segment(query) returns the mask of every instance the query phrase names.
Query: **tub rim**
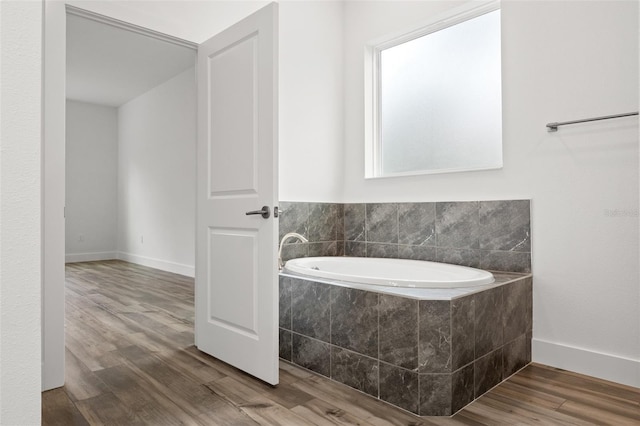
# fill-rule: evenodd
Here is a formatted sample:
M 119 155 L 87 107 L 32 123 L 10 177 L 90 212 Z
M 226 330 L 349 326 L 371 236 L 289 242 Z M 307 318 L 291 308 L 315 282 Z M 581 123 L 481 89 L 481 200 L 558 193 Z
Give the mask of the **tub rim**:
M 291 259 L 284 264 L 283 272 L 346 282 L 376 286 L 398 288 L 466 288 L 492 284 L 495 280 L 493 273 L 482 269 L 461 265 L 447 263 L 413 259 L 406 259 L 363 257 L 324 256 L 315 256 Z M 464 276 L 459 279 L 442 279 L 422 280 L 409 277 L 381 277 L 362 274 L 341 274 L 337 272 L 319 270 L 311 272 L 314 268 L 300 266 L 296 263 L 315 262 L 321 264 L 337 260 L 351 261 L 357 264 L 374 263 L 378 264 L 383 263 L 408 268 L 415 267 L 419 273 L 421 268 L 433 267 L 436 273 L 445 274 L 460 273 Z

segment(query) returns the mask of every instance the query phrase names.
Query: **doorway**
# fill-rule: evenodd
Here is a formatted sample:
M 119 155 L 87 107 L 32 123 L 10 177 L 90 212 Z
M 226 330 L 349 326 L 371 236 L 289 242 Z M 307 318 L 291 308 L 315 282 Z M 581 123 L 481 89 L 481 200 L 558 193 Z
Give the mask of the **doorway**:
M 118 25 L 75 8 L 67 8 L 66 131 L 66 212 L 65 253 L 67 262 L 119 259 L 193 277 L 195 250 L 195 178 L 196 116 L 195 47 L 178 41 Z
M 248 42 L 257 47 L 258 55 L 253 55 L 250 50 L 240 50 L 243 54 L 248 53 L 245 60 L 233 63 L 239 57 L 235 54 L 229 55 L 223 54 L 217 62 L 217 66 L 228 67 L 226 76 L 232 79 L 227 82 L 239 84 L 232 67 L 238 67 L 239 74 L 256 76 L 256 90 L 249 92 L 255 94 L 260 93 L 260 97 L 249 97 L 240 106 L 246 110 L 233 110 L 233 117 L 255 117 L 244 124 L 239 120 L 234 119 L 230 128 L 225 119 L 229 114 L 225 106 L 230 103 L 238 105 L 234 98 L 235 92 L 227 91 L 228 98 L 217 94 L 215 105 L 223 106 L 223 110 L 211 110 L 212 104 L 206 100 L 211 99 L 213 86 L 220 87 L 225 84 L 209 74 L 206 65 L 211 56 L 200 56 L 198 74 L 202 77 L 198 84 L 198 105 L 199 123 L 208 123 L 198 129 L 199 149 L 210 150 L 207 145 L 216 146 L 216 158 L 224 158 L 227 152 L 225 147 L 231 149 L 239 144 L 256 147 L 260 147 L 260 156 L 246 156 L 246 161 L 250 163 L 255 159 L 259 160 L 252 163 L 256 171 L 273 179 L 272 191 L 262 192 L 262 198 L 254 200 L 274 205 L 277 199 L 277 154 L 277 102 L 271 102 L 277 99 L 277 48 L 277 4 L 272 4 L 249 16 L 223 32 L 226 36 L 216 36 L 204 42 L 208 49 L 230 41 L 229 49 L 233 51 L 238 44 L 250 39 L 255 41 Z M 44 214 L 44 249 L 45 257 L 43 294 L 43 388 L 48 389 L 60 386 L 65 382 L 60 376 L 60 366 L 64 359 L 64 337 L 61 322 L 64 317 L 64 301 L 60 299 L 64 285 L 56 280 L 65 274 L 57 274 L 56 269 L 61 264 L 56 262 L 57 254 L 64 251 L 54 244 L 47 245 L 47 240 L 56 243 L 65 238 L 54 237 L 56 230 L 64 229 L 64 217 L 60 217 L 55 213 Z M 60 82 L 61 76 L 65 74 L 65 67 L 55 54 L 65 50 L 56 41 L 67 39 L 61 30 L 66 30 L 66 11 L 63 5 L 53 3 L 47 5 L 47 23 L 55 25 L 45 25 L 46 38 L 55 41 L 49 43 L 45 57 L 45 99 L 45 117 L 48 115 L 45 125 L 45 160 L 50 160 L 56 155 L 56 148 L 64 147 L 64 130 L 63 121 L 65 106 L 60 103 L 65 94 L 60 95 L 60 89 L 51 83 Z M 263 319 L 268 317 L 269 321 L 261 321 L 257 341 L 268 350 L 268 358 L 273 360 L 272 364 L 276 366 L 274 382 L 277 382 L 277 311 L 273 309 L 277 295 L 276 253 L 272 244 L 265 244 L 271 235 L 277 235 L 277 222 L 271 221 L 257 227 L 255 223 L 249 223 L 253 218 L 244 216 L 244 207 L 242 213 L 236 212 L 238 216 L 247 218 L 243 225 L 236 225 L 235 229 L 254 229 L 262 236 L 258 239 L 265 242 L 259 252 L 254 252 L 262 268 L 264 265 L 263 273 L 250 276 L 254 281 L 250 285 L 261 289 L 262 296 L 255 299 L 256 304 L 253 308 Z M 121 229 L 126 229 L 126 220 L 121 218 L 122 205 L 130 206 L 122 201 L 121 194 L 137 187 L 141 170 L 149 159 L 164 152 L 157 140 L 171 132 L 173 126 L 165 132 L 156 133 L 153 139 L 156 144 L 142 149 L 135 149 L 132 154 L 138 155 L 139 162 L 131 161 L 124 161 L 120 149 L 123 145 L 121 140 L 126 128 L 134 128 L 135 140 L 141 139 L 140 132 L 154 130 L 156 124 L 139 125 L 137 120 L 130 120 L 120 105 L 117 115 L 118 120 L 117 191 L 118 208 L 116 257 L 120 257 L 139 263 L 150 261 L 147 255 L 132 259 L 126 257 L 131 254 L 120 249 L 128 240 L 122 237 Z M 44 211 L 56 211 L 47 207 L 59 205 L 64 189 L 57 184 L 64 181 L 64 172 L 60 180 L 60 163 L 65 164 L 63 159 L 56 164 L 46 161 L 43 173 L 47 188 L 45 188 Z M 260 132 L 256 129 L 243 132 L 248 135 L 258 135 L 250 141 L 242 140 L 235 131 L 218 141 L 211 131 L 211 119 L 215 122 L 225 124 L 223 133 L 239 123 L 245 128 L 260 125 Z M 210 274 L 211 268 L 202 263 L 201 271 L 210 271 L 203 275 L 207 280 L 199 279 L 203 290 L 209 293 L 208 301 L 212 301 L 211 294 L 222 304 L 227 294 L 210 293 L 209 287 L 217 280 L 214 275 Z M 104 18 L 118 28 L 123 25 L 135 32 L 142 32 L 145 36 L 148 31 L 110 18 Z M 164 195 L 165 186 L 156 191 L 142 191 L 142 195 L 133 199 L 134 202 L 147 195 L 152 196 Z M 133 235 L 141 245 L 148 241 L 144 234 L 139 233 L 134 230 Z M 227 318 L 214 316 L 219 313 L 205 314 L 205 318 L 231 323 Z M 94 251 L 86 253 L 78 253 L 86 259 L 97 254 L 110 252 Z M 125 171 L 129 172 L 133 179 L 129 181 L 122 177 L 123 163 Z M 239 273 L 237 285 L 249 289 L 249 283 L 244 283 Z M 76 242 L 80 243 L 85 241 L 85 234 L 76 233 Z M 205 188 L 205 179 L 198 178 L 198 188 Z M 248 30 L 241 40 L 236 42 L 232 38 Z M 234 186 L 233 177 L 227 177 L 224 184 Z M 211 176 L 210 163 L 206 169 L 199 167 L 207 175 Z M 209 263 L 215 259 L 209 251 L 205 257 Z M 207 238 L 208 231 L 198 233 L 199 238 Z M 145 104 L 156 106 L 155 98 Z M 215 244 L 209 244 L 207 250 L 216 249 Z M 125 107 L 132 103 L 137 103 L 137 99 L 127 103 Z M 223 194 L 217 198 L 225 198 L 229 194 Z M 93 14 L 84 10 L 81 14 Z M 156 233 L 151 232 L 152 237 L 157 237 Z M 260 62 L 253 62 L 260 56 Z M 229 51 L 223 46 L 222 52 Z M 217 288 L 223 291 L 224 285 Z M 172 43 L 176 40 L 168 37 Z M 234 360 L 225 360 L 231 364 Z M 208 194 L 203 198 L 211 198 Z M 101 68 L 96 74 L 102 72 Z
M 65 353 L 68 378 L 73 378 L 107 366 L 136 338 L 152 351 L 153 329 L 168 329 L 181 338 L 169 337 L 167 341 L 175 341 L 176 349 L 193 345 L 193 285 L 195 249 L 196 46 L 183 41 L 130 26 L 72 7 L 66 7 L 65 223 L 66 301 L 65 315 L 67 323 Z M 102 333 L 106 339 L 87 345 L 81 344 L 95 332 Z M 148 325 L 139 333 L 131 333 L 137 322 Z

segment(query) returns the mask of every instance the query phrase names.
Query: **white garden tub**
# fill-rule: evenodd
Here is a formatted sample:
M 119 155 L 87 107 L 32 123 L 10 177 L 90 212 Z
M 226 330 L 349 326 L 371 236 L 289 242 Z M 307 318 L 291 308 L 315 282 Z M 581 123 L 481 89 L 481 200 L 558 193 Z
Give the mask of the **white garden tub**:
M 351 283 L 400 288 L 466 288 L 490 284 L 494 282 L 494 275 L 488 271 L 467 267 L 435 262 L 400 259 L 349 257 L 310 257 L 293 259 L 286 262 L 283 272 L 293 274 Z

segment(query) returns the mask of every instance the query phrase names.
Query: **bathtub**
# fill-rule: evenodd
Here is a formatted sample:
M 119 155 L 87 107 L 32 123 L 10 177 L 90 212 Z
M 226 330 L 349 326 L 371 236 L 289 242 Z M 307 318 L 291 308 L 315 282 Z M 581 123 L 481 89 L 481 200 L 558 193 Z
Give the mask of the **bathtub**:
M 485 271 L 440 263 L 392 259 L 335 257 L 289 259 L 279 277 L 279 354 L 282 359 L 356 389 L 373 397 L 421 416 L 450 416 L 531 361 L 532 300 L 532 279 L 530 274 Z
M 376 286 L 408 288 L 464 288 L 487 285 L 495 281 L 493 274 L 487 271 L 468 267 L 435 262 L 400 259 L 349 257 L 311 257 L 292 259 L 286 262 L 283 273 L 301 275 L 323 279 Z

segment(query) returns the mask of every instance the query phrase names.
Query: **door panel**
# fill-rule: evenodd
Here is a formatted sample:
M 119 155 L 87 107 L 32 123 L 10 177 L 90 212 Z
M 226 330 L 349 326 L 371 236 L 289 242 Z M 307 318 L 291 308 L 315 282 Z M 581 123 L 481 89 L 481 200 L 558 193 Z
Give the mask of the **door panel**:
M 277 219 L 245 214 L 268 205 L 272 211 L 277 201 L 277 4 L 271 4 L 202 44 L 198 52 L 198 159 L 196 281 L 196 344 L 199 349 L 271 384 L 278 383 L 278 344 Z
M 258 269 L 256 248 L 258 235 L 256 231 L 221 229 L 212 229 L 210 236 L 210 267 L 211 291 L 209 295 L 209 321 L 216 322 L 222 326 L 257 338 L 257 307 Z M 242 259 L 242 265 L 237 265 L 237 255 Z M 224 299 L 217 295 L 226 294 Z
M 241 41 L 209 57 L 208 71 L 211 96 L 209 103 L 211 107 L 211 183 L 212 193 L 253 190 L 257 192 L 257 170 L 256 166 L 258 137 L 256 122 L 257 111 L 253 107 L 257 102 L 257 61 L 258 35 L 254 34 L 247 39 Z M 224 99 L 224 102 L 216 102 L 216 99 Z M 224 156 L 216 155 L 224 151 Z

